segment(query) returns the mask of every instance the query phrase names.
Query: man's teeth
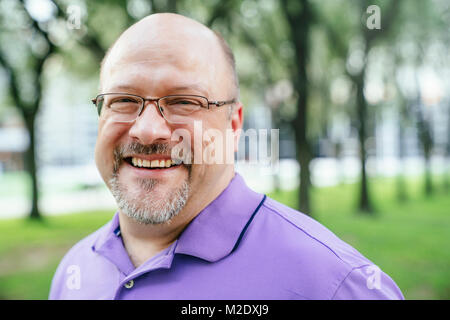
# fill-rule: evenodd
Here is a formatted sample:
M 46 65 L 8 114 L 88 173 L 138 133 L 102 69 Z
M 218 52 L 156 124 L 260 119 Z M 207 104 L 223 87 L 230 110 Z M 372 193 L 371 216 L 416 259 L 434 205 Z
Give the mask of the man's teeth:
M 175 162 L 177 161 L 167 160 L 146 160 L 134 157 L 133 156 L 131 160 L 133 165 L 138 167 L 155 168 L 165 168 L 169 167 L 173 164 L 179 164 Z

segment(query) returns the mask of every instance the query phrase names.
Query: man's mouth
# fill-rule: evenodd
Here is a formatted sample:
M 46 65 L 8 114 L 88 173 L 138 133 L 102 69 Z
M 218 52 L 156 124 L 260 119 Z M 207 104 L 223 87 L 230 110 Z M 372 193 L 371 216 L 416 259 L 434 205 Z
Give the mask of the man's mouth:
M 176 159 L 157 159 L 151 160 L 143 159 L 136 157 L 127 157 L 123 160 L 132 166 L 138 168 L 151 169 L 149 170 L 156 169 L 165 169 L 181 165 L 183 161 Z

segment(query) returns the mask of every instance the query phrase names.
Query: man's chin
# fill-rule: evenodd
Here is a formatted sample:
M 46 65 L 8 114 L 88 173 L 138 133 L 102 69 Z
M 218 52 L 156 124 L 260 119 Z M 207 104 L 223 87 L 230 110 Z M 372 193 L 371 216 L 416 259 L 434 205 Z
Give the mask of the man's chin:
M 115 199 L 120 210 L 125 214 L 140 223 L 149 224 L 160 224 L 169 221 L 183 209 L 189 197 L 189 185 L 188 178 L 180 179 L 176 182 L 171 179 L 154 179 L 131 177 L 118 174 L 114 174 L 110 182 L 110 189 Z

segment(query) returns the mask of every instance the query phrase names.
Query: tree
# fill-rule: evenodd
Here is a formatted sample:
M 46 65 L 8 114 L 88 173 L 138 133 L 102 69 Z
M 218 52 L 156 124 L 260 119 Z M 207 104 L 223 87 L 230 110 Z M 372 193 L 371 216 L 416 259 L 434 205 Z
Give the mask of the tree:
M 41 219 L 41 213 L 39 207 L 39 183 L 37 177 L 35 121 L 40 108 L 43 95 L 44 82 L 43 78 L 46 62 L 56 53 L 63 53 L 53 40 L 49 27 L 49 21 L 59 19 L 66 20 L 65 10 L 56 2 L 52 2 L 55 6 L 56 14 L 51 16 L 48 21 L 43 22 L 35 19 L 28 10 L 24 0 L 13 3 L 15 9 L 6 19 L 2 16 L 2 35 L 5 41 L 0 41 L 0 65 L 6 73 L 9 95 L 22 118 L 29 136 L 29 144 L 25 153 L 25 169 L 31 179 L 31 209 L 28 217 L 35 219 Z M 99 39 L 88 31 L 79 40 L 80 44 L 86 46 L 100 62 L 106 50 L 99 44 Z M 22 55 L 25 59 L 21 60 L 13 58 L 16 53 L 5 44 L 10 43 L 12 37 L 15 43 L 23 49 Z M 22 22 L 19 28 L 8 28 L 13 20 Z M 24 91 L 32 93 L 25 95 Z
M 381 29 L 369 29 L 367 25 L 360 24 L 360 32 L 362 35 L 364 46 L 364 64 L 361 71 L 352 78 L 356 86 L 357 94 L 356 104 L 358 120 L 358 133 L 360 150 L 361 170 L 361 185 L 359 207 L 360 211 L 369 213 L 373 211 L 373 206 L 370 199 L 368 187 L 368 183 L 366 166 L 367 158 L 367 152 L 365 144 L 367 137 L 367 101 L 364 96 L 365 79 L 367 64 L 367 57 L 370 50 L 374 45 L 375 41 L 381 37 L 385 37 L 387 32 L 389 31 L 396 18 L 399 8 L 400 1 L 392 1 L 389 6 L 385 10 L 383 16 L 383 21 Z M 363 1 L 361 8 L 361 13 L 365 13 L 370 4 L 369 1 Z
M 397 197 L 400 202 L 404 202 L 407 200 L 406 185 L 405 178 L 402 167 L 406 156 L 406 141 L 405 143 L 406 135 L 406 125 L 409 121 L 409 113 L 410 113 L 408 105 L 409 103 L 406 99 L 397 85 L 397 90 L 399 109 L 398 113 L 399 115 L 398 131 L 399 151 L 398 156 L 401 168 L 399 173 L 397 173 Z
M 381 40 L 385 40 L 391 30 L 397 16 L 401 1 L 393 1 L 384 7 L 377 6 L 383 8 L 377 13 L 381 14 L 380 28 L 372 28 L 369 20 L 372 16 L 365 15 L 370 12 L 369 7 L 373 7 L 373 1 L 366 0 L 357 2 L 357 16 L 362 17 L 358 26 L 347 33 L 325 18 L 321 20 L 325 29 L 331 44 L 339 54 L 342 57 L 348 61 L 351 53 L 350 51 L 349 38 L 360 39 L 360 55 L 359 60 L 363 63 L 354 70 L 349 70 L 347 67 L 346 73 L 348 77 L 353 83 L 356 90 L 355 111 L 356 109 L 356 126 L 358 134 L 360 163 L 361 170 L 360 174 L 361 178 L 359 201 L 359 211 L 373 214 L 373 205 L 370 198 L 369 185 L 367 173 L 367 152 L 366 143 L 368 136 L 368 122 L 369 118 L 367 106 L 368 104 L 364 94 L 368 56 L 371 49 L 378 44 Z
M 407 42 L 409 49 L 406 55 L 404 54 L 403 60 L 396 64 L 397 68 L 405 66 L 412 70 L 413 75 L 410 75 L 410 80 L 414 84 L 414 92 L 409 92 L 409 97 L 405 100 L 401 91 L 402 90 L 398 90 L 401 100 L 404 100 L 407 117 L 413 121 L 416 128 L 417 138 L 419 142 L 425 162 L 425 174 L 424 193 L 428 196 L 433 193 L 433 181 L 431 171 L 431 158 L 436 144 L 433 133 L 433 122 L 430 116 L 433 107 L 425 107 L 427 103 L 422 95 L 422 89 L 419 79 L 419 69 L 425 66 L 434 69 L 435 74 L 441 74 L 448 70 L 448 33 L 449 23 L 444 14 L 445 8 L 450 9 L 444 2 L 435 1 L 432 6 L 421 1 L 415 1 L 412 6 L 404 7 L 399 17 L 399 24 L 403 26 L 402 30 L 398 32 L 399 36 L 392 41 L 398 53 Z M 437 51 L 433 48 L 438 42 L 442 45 Z M 434 51 L 434 53 L 430 58 L 429 54 Z M 445 81 L 445 75 L 441 78 Z M 415 40 L 411 44 L 411 39 Z M 398 87 L 402 83 L 397 83 Z
M 56 50 L 56 47 L 50 39 L 48 34 L 31 16 L 25 7 L 23 1 L 20 1 L 21 11 L 25 14 L 27 33 L 31 35 L 25 41 L 24 47 L 27 49 L 27 65 L 29 66 L 25 72 L 31 77 L 27 84 L 32 86 L 32 95 L 25 97 L 22 93 L 24 85 L 24 81 L 21 77 L 23 72 L 20 65 L 15 64 L 11 61 L 5 41 L 0 41 L 0 64 L 6 72 L 9 90 L 9 93 L 13 101 L 14 105 L 18 110 L 24 121 L 25 126 L 29 134 L 29 144 L 25 153 L 25 168 L 31 179 L 31 209 L 29 217 L 38 220 L 41 216 L 38 201 L 39 196 L 37 176 L 36 157 L 35 119 L 40 107 L 42 98 L 42 78 L 45 63 Z M 37 52 L 31 48 L 34 41 L 40 41 L 43 49 Z M 3 24 L 8 24 L 3 20 Z
M 309 192 L 311 183 L 309 165 L 312 157 L 311 152 L 311 148 L 307 136 L 308 128 L 307 124 L 308 108 L 308 81 L 307 68 L 309 57 L 309 34 L 313 19 L 309 1 L 307 0 L 281 0 L 282 9 L 285 13 L 290 30 L 290 34 L 291 40 L 294 46 L 294 67 L 291 71 L 291 77 L 294 89 L 298 96 L 297 105 L 297 113 L 293 123 L 296 141 L 297 157 L 300 167 L 299 210 L 308 214 L 310 210 L 310 197 Z

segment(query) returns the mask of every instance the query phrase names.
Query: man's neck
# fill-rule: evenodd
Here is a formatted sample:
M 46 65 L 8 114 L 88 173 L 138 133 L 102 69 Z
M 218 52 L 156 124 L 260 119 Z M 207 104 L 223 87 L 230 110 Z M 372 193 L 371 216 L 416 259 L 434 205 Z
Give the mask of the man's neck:
M 127 216 L 121 212 L 119 212 L 119 220 L 122 238 L 124 246 L 134 266 L 137 267 L 156 254 L 169 246 L 175 241 L 182 230 L 182 225 L 177 228 L 171 228 L 159 225 L 144 225 L 137 222 L 134 219 Z

